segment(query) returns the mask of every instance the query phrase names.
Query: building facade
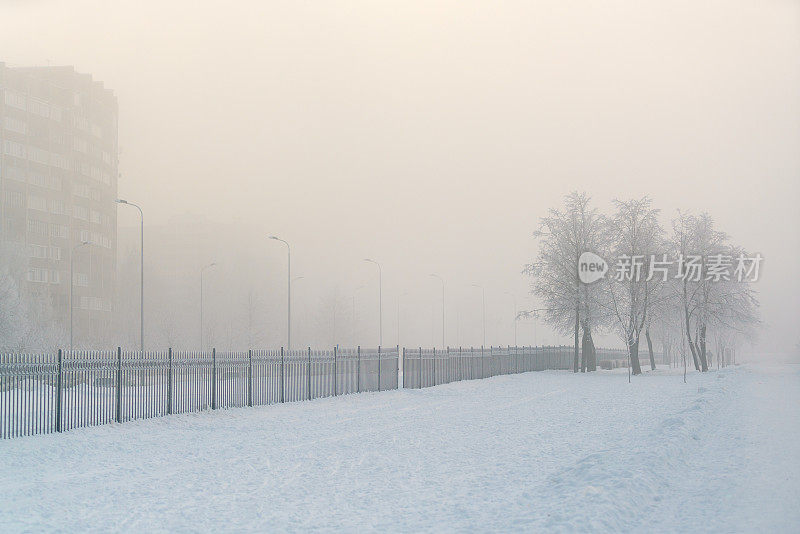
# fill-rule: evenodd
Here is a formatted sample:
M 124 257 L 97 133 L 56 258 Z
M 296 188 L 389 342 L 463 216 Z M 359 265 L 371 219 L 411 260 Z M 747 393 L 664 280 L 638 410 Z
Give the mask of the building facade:
M 35 302 L 42 316 L 68 327 L 70 285 L 73 289 L 73 319 L 76 344 L 95 340 L 111 326 L 115 293 L 117 234 L 116 208 L 118 169 L 118 106 L 116 96 L 88 74 L 77 73 L 72 67 L 10 67 L 0 62 L 0 242 L 6 261 L 16 261 L 24 273 L 20 288 L 25 297 Z M 69 278 L 71 258 L 74 266 L 71 282 Z

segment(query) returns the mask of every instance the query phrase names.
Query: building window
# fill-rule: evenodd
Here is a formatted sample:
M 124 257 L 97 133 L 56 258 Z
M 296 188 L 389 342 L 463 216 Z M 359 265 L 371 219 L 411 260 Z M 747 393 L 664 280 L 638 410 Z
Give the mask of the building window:
M 46 269 L 36 268 L 30 268 L 28 272 L 27 278 L 29 282 L 46 283 L 48 279 L 48 272 Z
M 15 191 L 4 191 L 4 201 L 5 205 L 11 208 L 21 208 L 25 207 L 25 197 L 23 193 Z
M 48 230 L 48 226 L 46 222 L 33 219 L 27 219 L 27 225 L 28 233 L 30 234 L 42 236 L 47 236 Z
M 75 138 L 74 139 L 74 146 L 75 150 L 85 154 L 88 152 L 88 144 L 85 140 L 78 137 L 77 137 Z
M 29 104 L 28 108 L 31 113 L 38 115 L 45 118 L 50 118 L 50 106 L 46 102 L 40 101 L 34 98 L 29 99 Z
M 26 173 L 24 169 L 18 167 L 12 166 L 6 166 L 4 169 L 4 176 L 9 179 L 24 182 L 26 181 Z
M 27 134 L 28 130 L 27 123 L 21 120 L 11 117 L 5 117 L 4 121 L 4 125 L 5 129 L 11 131 L 16 132 L 22 134 Z
M 56 238 L 67 238 L 67 233 L 68 231 L 66 226 L 57 224 L 50 224 L 50 236 Z
M 50 200 L 49 205 L 49 211 L 54 214 L 61 215 L 65 214 L 65 210 L 63 201 L 55 199 L 56 200 Z
M 36 195 L 28 195 L 28 208 L 41 211 L 47 211 L 47 199 Z
M 26 157 L 26 148 L 23 144 L 5 139 L 4 144 L 4 152 L 7 154 L 15 157 L 24 158 Z
M 50 155 L 48 151 L 37 147 L 29 146 L 28 149 L 28 159 L 37 163 L 44 165 L 48 165 L 50 162 Z
M 74 282 L 75 286 L 88 287 L 89 283 L 89 278 L 87 273 L 76 272 L 75 275 Z
M 73 216 L 78 219 L 83 220 L 89 220 L 89 210 L 86 206 L 74 205 L 73 208 Z
M 26 104 L 26 95 L 19 93 L 13 91 L 5 90 L 4 100 L 6 105 L 25 111 L 27 109 Z

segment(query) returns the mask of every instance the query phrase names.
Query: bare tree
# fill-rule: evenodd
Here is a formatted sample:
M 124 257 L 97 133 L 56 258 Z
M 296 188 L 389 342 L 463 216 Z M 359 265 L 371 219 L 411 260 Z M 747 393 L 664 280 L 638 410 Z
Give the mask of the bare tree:
M 626 344 L 629 353 L 631 368 L 634 375 L 641 374 L 641 368 L 639 358 L 639 343 L 642 330 L 648 325 L 649 311 L 660 289 L 660 283 L 653 279 L 648 280 L 653 260 L 662 249 L 663 231 L 658 221 L 659 210 L 652 207 L 649 197 L 624 201 L 615 200 L 616 212 L 607 222 L 608 244 L 608 257 L 616 258 L 615 274 L 606 278 L 604 286 L 607 290 L 605 303 L 614 323 L 615 329 Z
M 581 283 L 578 271 L 579 258 L 583 252 L 596 252 L 602 248 L 603 232 L 602 220 L 596 209 L 590 206 L 590 198 L 584 193 L 573 192 L 567 196 L 563 210 L 551 209 L 546 217 L 541 218 L 539 228 L 533 235 L 539 239 L 539 253 L 536 262 L 526 265 L 523 272 L 533 278 L 531 291 L 545 305 L 544 319 L 555 329 L 565 334 L 572 332 L 574 336 L 574 355 L 573 370 L 596 370 L 596 360 L 592 333 L 594 328 L 601 325 L 603 314 L 597 299 L 598 286 Z M 579 358 L 579 330 L 583 329 L 583 363 Z

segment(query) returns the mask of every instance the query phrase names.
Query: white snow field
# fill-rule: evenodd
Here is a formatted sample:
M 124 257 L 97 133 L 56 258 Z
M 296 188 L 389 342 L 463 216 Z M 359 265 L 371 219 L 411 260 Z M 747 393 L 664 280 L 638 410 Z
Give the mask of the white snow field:
M 425 389 L 361 394 L 289 404 L 179 415 L 0 442 L 0 531 L 180 532 L 185 531 L 471 531 L 800 532 L 800 365 L 779 367 L 749 366 L 689 375 L 686 385 L 680 375 L 661 370 L 635 378 L 629 386 L 625 373 L 603 372 L 588 375 L 549 371 L 456 383 Z

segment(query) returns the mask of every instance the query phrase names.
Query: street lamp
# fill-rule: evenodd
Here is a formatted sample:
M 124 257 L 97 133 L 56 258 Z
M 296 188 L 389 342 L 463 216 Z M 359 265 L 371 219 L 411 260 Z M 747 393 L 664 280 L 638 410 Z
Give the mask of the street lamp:
M 480 288 L 482 291 L 482 312 L 483 334 L 483 345 L 485 348 L 486 341 L 485 337 L 486 333 L 486 326 L 485 303 L 485 290 L 483 286 L 476 284 L 472 284 L 472 287 Z
M 143 213 L 140 206 L 132 202 L 122 199 L 116 199 L 116 203 L 123 204 L 135 207 L 139 211 L 140 217 L 140 349 L 143 355 L 144 353 L 144 308 L 143 287 L 144 283 L 143 268 L 143 260 L 144 256 L 143 247 Z
M 204 313 L 204 305 L 203 294 L 204 286 L 203 281 L 204 271 L 209 268 L 213 267 L 217 265 L 215 262 L 209 264 L 202 267 L 200 273 L 200 350 L 203 351 L 203 339 L 204 321 L 203 317 Z
M 291 350 L 291 269 L 290 246 L 288 242 L 274 235 L 269 237 L 269 239 L 279 241 L 285 244 L 287 248 L 287 350 Z
M 444 279 L 440 276 L 436 274 L 430 274 L 431 277 L 436 278 L 441 282 L 442 290 L 442 348 L 446 348 L 445 341 L 445 284 Z
M 517 347 L 517 319 L 518 321 L 517 312 L 517 308 L 516 299 L 515 295 L 507 291 L 503 292 L 512 297 L 514 308 L 514 316 L 513 314 L 514 320 L 514 346 Z
M 380 264 L 374 260 L 370 259 L 364 259 L 365 262 L 373 263 L 378 267 L 379 277 L 379 346 L 382 346 L 382 283 L 382 272 Z
M 70 353 L 73 349 L 73 282 L 74 284 L 73 269 L 74 263 L 73 259 L 76 250 L 81 247 L 90 243 L 88 241 L 84 241 L 72 247 L 70 254 L 70 272 L 69 277 L 70 277 L 69 300 L 69 312 L 70 334 Z

